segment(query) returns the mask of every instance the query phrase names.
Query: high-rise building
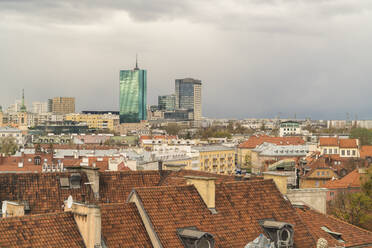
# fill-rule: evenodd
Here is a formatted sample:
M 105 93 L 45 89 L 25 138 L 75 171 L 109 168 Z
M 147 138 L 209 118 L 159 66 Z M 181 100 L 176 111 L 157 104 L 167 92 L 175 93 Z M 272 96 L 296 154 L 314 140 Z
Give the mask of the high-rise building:
M 146 120 L 147 116 L 147 109 L 146 105 L 147 99 L 147 74 L 146 70 L 142 70 L 138 68 L 138 64 L 136 60 L 136 67 L 132 70 L 120 70 L 120 123 L 137 123 L 142 120 Z
M 200 80 L 189 78 L 183 79 L 175 79 L 176 104 L 176 108 L 179 109 L 191 110 L 193 113 L 192 120 L 201 120 L 202 116 L 201 101 L 201 86 L 202 84 Z
M 170 94 L 172 95 L 168 95 L 158 96 L 158 104 L 159 110 L 174 111 L 176 108 L 176 95 L 174 94 Z
M 46 102 L 32 102 L 32 113 L 40 114 L 45 113 L 49 112 L 48 111 L 48 103 Z
M 48 105 L 49 104 L 51 103 L 52 111 L 50 111 L 56 114 L 65 114 L 74 113 L 75 111 L 75 98 L 73 97 L 56 97 L 48 101 Z

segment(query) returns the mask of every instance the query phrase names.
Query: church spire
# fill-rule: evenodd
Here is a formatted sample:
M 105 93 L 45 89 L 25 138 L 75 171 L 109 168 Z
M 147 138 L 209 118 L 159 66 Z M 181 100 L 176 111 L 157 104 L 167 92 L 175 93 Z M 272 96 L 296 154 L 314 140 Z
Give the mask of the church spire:
M 138 56 L 136 53 L 136 64 L 134 70 L 139 70 L 138 63 Z
M 22 89 L 22 101 L 20 111 L 22 112 L 26 112 L 26 108 L 24 98 L 24 89 Z

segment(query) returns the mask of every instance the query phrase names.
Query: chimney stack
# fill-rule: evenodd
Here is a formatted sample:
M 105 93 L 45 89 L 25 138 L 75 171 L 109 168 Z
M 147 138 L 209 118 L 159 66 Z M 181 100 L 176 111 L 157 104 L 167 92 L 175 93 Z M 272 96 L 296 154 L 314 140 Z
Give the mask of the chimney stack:
M 197 190 L 204 202 L 211 211 L 213 213 L 215 213 L 215 182 L 216 178 L 214 177 L 191 176 L 185 176 L 187 184 L 192 184 Z
M 91 205 L 74 202 L 72 203 L 71 208 L 68 208 L 68 204 L 69 203 L 65 202 L 65 212 L 72 212 L 74 218 L 82 237 L 87 248 L 98 248 L 102 247 L 101 242 L 101 214 L 100 207 L 96 205 Z
M 3 201 L 2 206 L 2 212 L 3 218 L 7 217 L 24 216 L 25 214 L 25 204 L 20 202 L 10 201 Z

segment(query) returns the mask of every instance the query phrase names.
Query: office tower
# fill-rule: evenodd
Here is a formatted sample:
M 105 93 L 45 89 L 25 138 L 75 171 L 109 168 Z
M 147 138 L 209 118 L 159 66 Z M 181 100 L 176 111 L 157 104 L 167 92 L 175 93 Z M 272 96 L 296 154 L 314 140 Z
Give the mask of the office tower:
M 197 120 L 201 120 L 202 116 L 201 103 L 201 86 L 202 84 L 200 80 L 189 78 L 183 79 L 176 79 L 175 83 L 176 99 L 176 109 L 183 109 L 188 110 L 193 112 L 193 117 L 190 119 Z
M 170 94 L 172 95 L 168 95 L 158 96 L 158 104 L 159 110 L 174 111 L 176 108 L 176 95 L 174 94 Z
M 65 114 L 74 113 L 75 111 L 75 98 L 73 97 L 54 97 L 51 102 L 52 108 L 52 112 L 56 114 Z M 50 105 L 50 100 L 48 102 Z
M 48 112 L 48 103 L 46 102 L 33 102 L 32 105 L 32 113 L 41 114 Z
M 136 67 L 132 70 L 120 70 L 120 123 L 137 123 L 142 120 L 146 120 L 147 116 L 146 98 L 147 96 L 147 74 L 146 70 L 142 70 L 138 68 L 138 64 L 136 60 Z
M 49 112 L 49 113 L 53 111 L 53 99 L 48 99 L 47 104 L 47 112 Z

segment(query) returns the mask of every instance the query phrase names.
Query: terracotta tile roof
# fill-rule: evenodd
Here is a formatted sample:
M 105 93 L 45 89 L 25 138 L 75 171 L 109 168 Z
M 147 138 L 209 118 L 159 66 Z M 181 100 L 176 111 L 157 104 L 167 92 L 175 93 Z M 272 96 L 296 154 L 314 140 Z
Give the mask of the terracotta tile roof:
M 74 200 L 81 201 L 83 196 L 84 194 L 87 201 L 93 201 L 93 195 L 91 191 L 90 185 L 83 184 L 88 181 L 87 177 L 85 173 L 80 173 L 81 177 L 81 181 L 80 188 L 77 189 L 65 188 L 60 187 L 60 178 L 68 178 L 72 175 L 68 172 L 64 172 L 62 173 L 8 173 L 0 174 L 0 201 L 8 200 L 15 201 L 17 200 L 22 201 L 27 201 L 30 207 L 30 213 L 32 214 L 49 213 L 58 211 L 62 211 L 62 206 L 69 195 L 72 195 Z
M 346 139 L 334 137 L 320 137 L 319 140 L 319 146 L 333 146 L 343 148 L 358 148 L 358 140 L 356 139 Z
M 331 216 L 322 214 L 306 207 L 302 209 L 298 208 L 297 207 L 296 211 L 307 226 L 310 231 L 316 238 L 324 238 L 328 241 L 328 245 L 332 247 L 338 245 L 343 247 L 344 245 L 348 247 L 361 245 L 368 244 L 372 247 L 372 232 L 363 229 L 342 221 Z M 333 232 L 341 233 L 341 237 L 346 243 L 341 243 L 329 234 L 320 228 L 324 226 Z
M 60 213 L 47 214 L 41 215 L 37 215 L 18 217 L 12 217 L 0 219 L 0 247 L 64 247 L 68 248 L 79 247 L 85 247 L 84 243 L 74 219 L 71 213 L 62 212 Z
M 326 188 L 332 189 L 341 188 L 345 189 L 350 188 L 360 188 L 361 186 L 360 175 L 358 171 L 358 169 L 356 169 L 354 170 L 342 178 L 341 179 L 331 180 L 327 182 L 324 186 Z
M 291 136 L 287 137 L 273 137 L 265 135 L 261 135 L 263 136 L 252 136 L 246 141 L 239 145 L 238 148 L 248 149 L 252 149 L 257 147 L 265 142 L 268 143 L 272 143 L 278 145 L 300 145 L 305 144 L 305 141 L 300 137 Z
M 339 146 L 338 138 L 336 137 L 320 137 L 319 140 L 319 146 Z
M 143 224 L 137 208 L 134 203 L 126 203 L 122 204 L 101 204 L 102 231 L 102 235 L 104 239 L 105 243 L 108 247 L 121 247 L 134 248 L 138 247 L 145 248 L 152 248 L 152 245 L 145 228 Z
M 211 233 L 214 237 L 216 242 L 215 247 L 243 247 L 248 243 L 252 241 L 260 234 L 264 232 L 258 221 L 262 219 L 273 218 L 278 221 L 284 221 L 294 225 L 295 235 L 294 241 L 296 247 L 315 247 L 315 240 L 299 217 L 290 203 L 283 198 L 272 180 L 258 180 L 256 181 L 234 182 L 229 182 L 216 185 L 216 206 L 217 214 L 212 214 L 205 205 L 195 187 L 191 185 L 181 186 L 139 188 L 135 190 L 141 200 L 145 210 L 151 221 L 163 247 L 183 247 L 175 231 L 178 228 L 194 226 L 200 230 Z
M 360 157 L 365 159 L 367 157 L 372 157 L 372 146 L 364 145 L 366 146 L 362 146 L 360 150 Z
M 358 143 L 357 139 L 341 139 L 339 140 L 340 146 L 340 148 L 358 148 Z
M 233 181 L 235 177 L 212 174 L 207 172 L 203 172 L 191 170 L 186 170 L 174 171 L 164 170 L 161 175 L 158 171 L 108 171 L 100 174 L 100 201 L 103 203 L 121 203 L 126 201 L 133 188 L 158 186 L 161 185 L 185 185 L 186 183 L 184 176 L 190 175 L 197 176 L 207 176 L 218 177 L 217 182 L 228 181 Z
M 0 171 L 3 172 L 37 172 L 41 172 L 42 170 L 42 166 L 40 165 L 23 165 L 23 167 L 18 167 L 18 165 L 10 164 L 4 164 L 0 165 Z

